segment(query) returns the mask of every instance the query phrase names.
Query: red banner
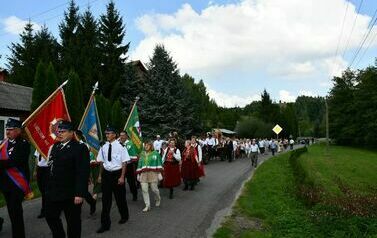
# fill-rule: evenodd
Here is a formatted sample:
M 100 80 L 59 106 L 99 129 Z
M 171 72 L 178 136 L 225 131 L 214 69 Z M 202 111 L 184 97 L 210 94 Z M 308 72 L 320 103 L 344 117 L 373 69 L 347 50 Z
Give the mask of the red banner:
M 57 126 L 59 121 L 64 120 L 70 120 L 70 118 L 66 104 L 63 88 L 59 88 L 43 103 L 38 107 L 28 119 L 23 123 L 25 130 L 33 144 L 43 157 L 47 158 L 48 151 L 50 147 L 54 143 L 57 136 Z

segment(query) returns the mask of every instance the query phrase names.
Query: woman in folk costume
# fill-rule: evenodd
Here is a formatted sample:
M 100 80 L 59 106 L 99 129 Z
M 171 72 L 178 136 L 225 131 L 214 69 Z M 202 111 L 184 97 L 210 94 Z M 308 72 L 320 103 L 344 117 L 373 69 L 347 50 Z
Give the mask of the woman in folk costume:
M 170 190 L 169 198 L 172 199 L 173 195 L 174 187 L 178 187 L 181 183 L 181 179 L 180 166 L 179 164 L 181 160 L 181 155 L 180 150 L 176 147 L 176 143 L 175 139 L 170 139 L 169 142 L 169 147 L 165 148 L 162 152 L 162 158 L 164 170 L 163 187 L 171 189 Z
M 181 173 L 185 186 L 183 190 L 188 190 L 188 189 L 190 185 L 190 190 L 194 190 L 195 186 L 199 180 L 200 175 L 200 171 L 199 166 L 201 162 L 200 160 L 201 158 L 201 150 L 200 146 L 196 143 L 196 138 L 192 137 L 191 141 L 188 142 L 190 143 L 186 143 L 186 147 L 183 153 L 182 163 L 181 168 Z
M 155 195 L 156 203 L 155 202 L 156 208 L 160 206 L 161 199 L 158 187 L 158 181 L 162 180 L 162 176 L 161 173 L 163 169 L 162 166 L 162 161 L 161 157 L 159 153 L 153 149 L 153 143 L 149 141 L 145 143 L 145 150 L 140 154 L 140 158 L 138 162 L 138 166 L 136 171 L 137 175 L 137 178 L 141 185 L 143 198 L 145 203 L 145 207 L 142 212 L 146 212 L 151 209 L 149 193 L 149 185 Z

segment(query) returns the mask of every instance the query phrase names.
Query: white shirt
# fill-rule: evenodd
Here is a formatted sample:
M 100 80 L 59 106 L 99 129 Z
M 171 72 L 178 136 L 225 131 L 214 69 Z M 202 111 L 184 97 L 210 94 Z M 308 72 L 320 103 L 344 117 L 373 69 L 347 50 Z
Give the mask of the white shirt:
M 160 152 L 163 141 L 164 140 L 159 139 L 161 140 L 155 140 L 153 143 L 154 150 Z
M 259 148 L 257 144 L 253 144 L 255 145 L 251 144 L 250 147 L 251 152 L 259 152 Z
M 211 138 L 206 138 L 205 143 L 210 146 L 215 146 L 216 144 L 216 142 L 214 138 L 213 137 Z
M 181 161 L 181 154 L 179 149 L 177 148 L 172 148 L 168 147 L 164 150 L 163 154 L 162 159 L 163 164 L 164 162 L 165 161 L 168 150 L 173 150 L 173 156 L 177 161 Z M 174 154 L 174 150 L 176 150 L 175 152 Z
M 130 159 L 127 149 L 120 144 L 119 141 L 115 140 L 111 143 L 112 148 L 111 151 L 111 161 L 108 160 L 108 151 L 110 143 L 111 142 L 106 142 L 100 149 L 96 160 L 99 162 L 103 162 L 103 165 L 104 169 L 110 172 L 115 171 L 122 169 L 122 163 L 126 163 L 131 160 Z
M 294 144 L 294 140 L 292 138 L 289 142 L 290 144 Z
M 265 144 L 264 140 L 260 140 L 262 141 L 259 141 L 259 147 L 260 147 L 264 148 Z
M 48 161 L 42 156 L 40 154 L 37 150 L 35 150 L 34 155 L 36 159 L 37 165 L 39 167 L 48 167 Z

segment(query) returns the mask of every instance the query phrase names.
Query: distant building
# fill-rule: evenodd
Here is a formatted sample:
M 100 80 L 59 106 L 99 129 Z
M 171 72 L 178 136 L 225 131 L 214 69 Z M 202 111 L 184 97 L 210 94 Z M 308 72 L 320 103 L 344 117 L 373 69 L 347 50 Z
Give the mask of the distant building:
M 0 81 L 6 81 L 6 80 L 8 76 L 8 71 L 5 69 L 0 68 Z
M 8 118 L 14 118 L 20 120 L 24 120 L 28 117 L 30 113 L 30 109 L 32 98 L 32 93 L 33 89 L 32 88 L 0 81 L 0 141 L 4 139 L 5 135 L 5 124 Z
M 147 69 L 143 63 L 139 60 L 137 60 L 129 62 L 135 67 L 136 67 L 136 69 L 138 73 L 138 75 L 141 80 L 145 80 L 146 79 Z

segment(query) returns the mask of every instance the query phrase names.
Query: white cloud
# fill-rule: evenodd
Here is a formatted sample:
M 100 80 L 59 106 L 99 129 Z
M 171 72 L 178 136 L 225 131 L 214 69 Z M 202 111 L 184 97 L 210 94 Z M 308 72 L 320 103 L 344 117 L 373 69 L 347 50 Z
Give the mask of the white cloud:
M 211 72 L 217 72 L 228 69 L 232 69 L 236 72 L 240 69 L 247 69 L 250 73 L 260 68 L 273 75 L 279 74 L 283 76 L 306 78 L 301 76 L 312 75 L 321 71 L 325 74 L 337 73 L 344 68 L 345 62 L 341 57 L 337 57 L 337 61 L 341 65 L 334 67 L 331 63 L 338 41 L 342 19 L 346 5 L 346 0 L 317 0 L 313 1 L 293 0 L 240 0 L 239 2 L 221 5 L 213 2 L 200 12 L 194 10 L 189 4 L 185 4 L 173 14 L 151 14 L 142 16 L 136 20 L 137 26 L 145 35 L 132 53 L 132 57 L 147 61 L 157 43 L 163 43 L 170 52 L 182 71 L 194 74 L 200 72 L 205 79 Z M 357 47 L 370 21 L 370 17 L 365 15 L 359 15 L 352 35 L 349 42 L 349 49 Z M 351 32 L 351 28 L 356 15 L 355 6 L 350 3 L 344 29 L 345 33 Z M 341 53 L 346 46 L 348 34 L 344 34 L 339 48 Z
M 252 102 L 252 101 L 256 101 L 261 100 L 261 96 L 256 94 L 251 96 L 245 97 L 238 96 L 216 91 L 208 88 L 208 85 L 207 88 L 208 94 L 210 98 L 215 100 L 218 105 L 223 107 L 227 107 L 227 108 L 236 106 L 243 107 Z
M 11 16 L 2 20 L 2 22 L 4 26 L 4 31 L 8 33 L 17 35 L 21 33 L 28 22 L 27 20 L 23 20 L 15 16 Z M 41 26 L 34 22 L 30 22 L 33 24 L 33 28 L 34 30 L 38 30 L 42 27 Z
M 300 96 L 306 96 L 313 97 L 317 97 L 318 95 L 312 92 L 313 91 L 305 90 L 300 90 L 298 94 Z
M 279 100 L 283 102 L 293 102 L 295 101 L 297 97 L 292 95 L 291 94 L 289 91 L 285 90 L 280 90 L 279 93 Z

